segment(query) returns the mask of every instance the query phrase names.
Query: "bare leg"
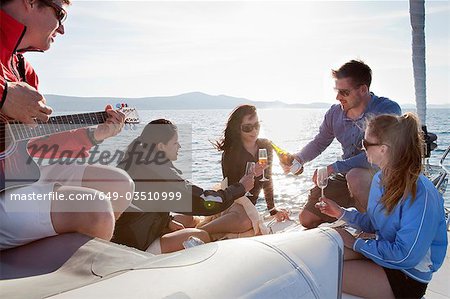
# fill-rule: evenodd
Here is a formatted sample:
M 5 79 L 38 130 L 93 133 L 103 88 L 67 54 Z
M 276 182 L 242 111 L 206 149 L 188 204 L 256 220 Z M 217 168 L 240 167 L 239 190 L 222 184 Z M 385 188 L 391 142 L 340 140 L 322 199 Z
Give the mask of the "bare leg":
M 353 295 L 366 298 L 395 298 L 393 293 L 386 275 L 383 269 L 372 261 L 366 260 L 352 260 L 350 261 L 345 261 L 343 271 L 343 292 Z
M 84 195 L 95 199 L 83 201 L 59 200 L 52 201 L 51 210 L 51 219 L 53 227 L 58 234 L 72 232 L 78 232 L 92 237 L 96 237 L 107 240 L 111 239 L 113 233 L 115 221 L 110 201 L 105 200 L 100 200 L 94 197 L 96 193 L 95 190 L 79 187 L 63 186 L 55 187 L 54 191 L 64 195 L 64 199 L 75 194 L 80 195 Z
M 191 228 L 188 228 L 180 230 L 174 232 L 163 235 L 160 240 L 161 248 L 161 253 L 167 253 L 176 251 L 184 249 L 182 243 L 186 240 L 191 236 L 197 237 L 206 243 L 210 242 L 210 238 L 207 232 L 199 229 Z
M 249 230 L 253 227 L 251 221 L 247 215 L 243 207 L 238 204 L 234 204 L 230 210 L 225 214 L 215 219 L 200 228 L 204 230 L 210 234 L 227 233 L 241 233 Z
M 321 189 L 316 186 L 309 190 L 308 199 L 299 215 L 299 220 L 303 227 L 310 229 L 314 228 L 325 222 L 332 222 L 336 221 L 336 218 L 330 217 L 324 214 L 321 214 L 315 205 L 319 200 L 322 195 Z M 339 204 L 342 205 L 346 203 L 351 199 L 348 189 L 347 182 L 337 175 L 337 176 L 330 179 L 327 186 L 324 191 L 325 197 L 332 199 Z
M 309 211 L 306 209 L 302 209 L 299 215 L 299 220 L 302 225 L 303 226 L 308 229 L 315 228 L 322 223 L 325 222 L 325 221 L 313 213 Z
M 82 181 L 82 186 L 96 190 L 98 190 L 111 195 L 111 201 L 115 218 L 117 220 L 130 203 L 127 199 L 134 191 L 134 182 L 125 171 L 121 169 L 98 165 L 90 165 L 85 169 Z M 112 195 L 116 194 L 117 198 Z
M 357 260 L 362 260 L 367 259 L 366 257 L 359 253 L 354 251 L 353 250 L 346 247 L 344 247 L 344 261 Z
M 349 171 L 346 175 L 346 178 L 349 190 L 355 200 L 355 206 L 360 212 L 365 212 L 367 208 L 368 198 L 371 183 L 373 176 L 372 172 L 369 169 L 355 168 Z

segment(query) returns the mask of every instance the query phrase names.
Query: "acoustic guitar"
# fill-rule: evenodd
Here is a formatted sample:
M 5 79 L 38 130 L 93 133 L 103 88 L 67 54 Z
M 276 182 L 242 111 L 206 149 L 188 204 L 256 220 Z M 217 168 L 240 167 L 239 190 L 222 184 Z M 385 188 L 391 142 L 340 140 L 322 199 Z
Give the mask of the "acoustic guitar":
M 29 185 L 39 180 L 40 176 L 40 172 L 39 167 L 36 163 L 30 156 L 28 150 L 28 143 L 30 139 L 53 135 L 77 129 L 90 127 L 104 123 L 109 115 L 104 111 L 99 112 L 95 112 L 57 116 L 51 116 L 47 122 L 37 121 L 37 126 L 33 127 L 24 124 L 0 114 L 0 168 L 1 172 L 0 183 L 0 192 L 10 188 Z M 122 107 L 117 110 L 125 114 L 125 124 L 137 124 L 140 122 L 139 117 L 135 108 L 127 107 Z

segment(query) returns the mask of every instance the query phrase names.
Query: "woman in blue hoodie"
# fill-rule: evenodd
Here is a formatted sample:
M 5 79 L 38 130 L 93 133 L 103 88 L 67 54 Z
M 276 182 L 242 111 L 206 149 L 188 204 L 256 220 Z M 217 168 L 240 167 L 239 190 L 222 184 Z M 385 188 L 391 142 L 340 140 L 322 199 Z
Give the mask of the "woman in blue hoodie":
M 443 199 L 430 180 L 423 175 L 421 162 L 423 146 L 422 134 L 419 128 L 417 117 L 411 113 L 407 113 L 402 116 L 380 115 L 369 121 L 362 144 L 362 149 L 366 152 L 369 162 L 377 165 L 381 170 L 374 176 L 371 187 L 367 212 L 362 214 L 353 208 L 343 209 L 330 199 L 324 198 L 316 206 L 322 213 L 343 220 L 349 225 L 361 231 L 356 237 L 344 230 L 338 230 L 345 244 L 343 292 L 362 297 L 399 298 L 420 298 L 424 295 L 433 273 L 437 271 L 443 263 L 447 246 L 447 237 Z

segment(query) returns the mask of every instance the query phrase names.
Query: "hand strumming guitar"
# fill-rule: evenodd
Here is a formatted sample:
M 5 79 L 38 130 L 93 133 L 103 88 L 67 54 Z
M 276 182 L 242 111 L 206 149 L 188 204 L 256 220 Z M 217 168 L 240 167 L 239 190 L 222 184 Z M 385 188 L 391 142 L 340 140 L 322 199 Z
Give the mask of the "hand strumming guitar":
M 24 82 L 8 82 L 6 97 L 1 112 L 8 117 L 26 124 L 36 124 L 35 118 L 44 122 L 48 121 L 50 115 L 53 111 L 52 108 L 46 105 L 46 100 L 35 88 Z

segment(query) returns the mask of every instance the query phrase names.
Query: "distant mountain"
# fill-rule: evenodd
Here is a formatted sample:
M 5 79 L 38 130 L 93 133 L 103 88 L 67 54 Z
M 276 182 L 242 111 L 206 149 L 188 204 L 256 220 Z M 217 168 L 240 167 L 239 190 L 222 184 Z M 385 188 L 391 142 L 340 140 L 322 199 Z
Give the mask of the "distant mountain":
M 65 96 L 49 94 L 45 96 L 49 105 L 57 112 L 70 111 L 86 111 L 101 110 L 107 104 L 113 104 L 125 102 L 132 107 L 136 107 L 142 110 L 187 110 L 210 109 L 232 109 L 241 104 L 250 104 L 254 105 L 258 108 L 329 108 L 331 104 L 318 102 L 306 104 L 289 104 L 279 101 L 256 101 L 223 95 L 214 96 L 199 92 L 191 92 L 174 96 L 156 97 L 134 98 L 95 97 L 81 97 Z M 450 108 L 450 106 L 443 106 L 445 105 L 435 106 L 431 105 L 430 108 Z M 406 109 L 415 109 L 414 105 L 401 105 Z
M 450 105 L 446 105 L 442 104 L 438 105 L 431 104 L 427 105 L 427 109 L 450 109 Z M 404 109 L 410 110 L 414 110 L 416 109 L 416 105 L 412 104 L 400 104 L 400 106 Z
M 134 98 L 95 97 L 81 97 L 65 96 L 49 94 L 45 96 L 49 105 L 57 111 L 79 111 L 92 110 L 93 105 L 100 107 L 97 109 L 102 109 L 108 103 L 113 104 L 125 102 L 130 106 L 145 110 L 182 110 L 205 109 L 232 109 L 241 104 L 249 104 L 254 105 L 259 108 L 327 108 L 331 105 L 324 103 L 298 104 L 287 104 L 280 101 L 254 101 L 243 98 L 234 97 L 223 95 L 214 96 L 199 92 L 192 92 L 174 96 L 156 97 Z

